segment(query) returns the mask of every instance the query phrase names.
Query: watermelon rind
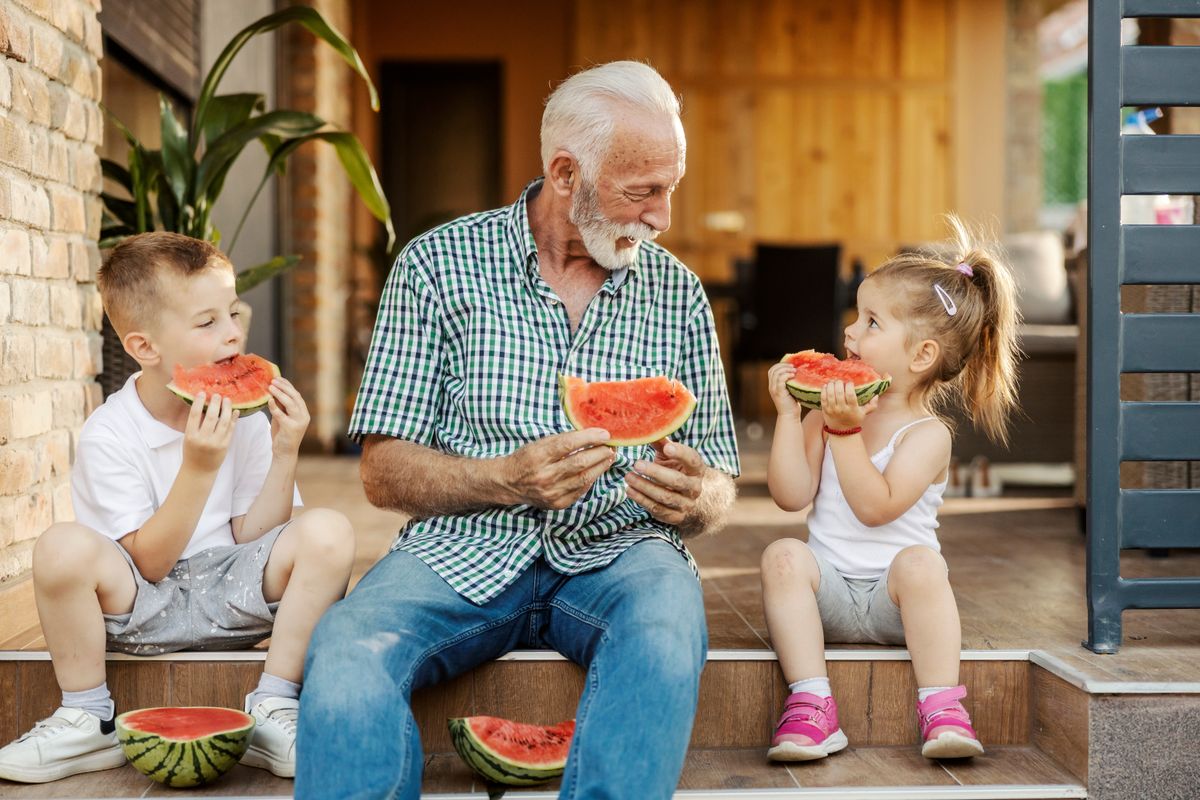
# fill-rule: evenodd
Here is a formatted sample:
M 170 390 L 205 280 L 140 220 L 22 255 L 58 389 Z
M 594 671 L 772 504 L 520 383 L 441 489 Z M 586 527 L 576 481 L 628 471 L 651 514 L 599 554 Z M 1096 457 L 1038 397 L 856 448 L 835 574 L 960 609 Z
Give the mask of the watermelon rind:
M 232 409 L 245 413 L 252 413 L 266 408 L 271 395 L 265 391 L 261 394 L 247 401 L 232 403 Z M 172 381 L 165 387 L 189 405 L 195 401 L 195 394 L 182 388 Z M 280 377 L 281 373 L 277 365 L 259 356 L 248 356 L 263 362 L 269 366 L 273 377 Z
M 615 436 L 604 444 L 611 447 L 629 447 L 646 445 L 668 437 L 684 425 L 694 410 L 697 401 L 693 394 L 680 382 L 671 380 L 672 385 L 686 395 L 686 403 L 680 407 L 676 415 L 665 421 L 656 428 L 634 436 Z M 609 383 L 616 384 L 633 382 L 619 381 L 589 383 L 581 378 L 559 374 L 560 401 L 569 422 L 576 430 L 583 430 L 589 427 L 572 406 L 572 390 Z
M 821 406 L 821 393 L 824 385 L 819 386 L 805 385 L 793 379 L 786 382 L 786 387 L 793 398 L 802 406 L 810 409 L 819 410 Z M 877 380 L 861 385 L 855 385 L 855 392 L 859 406 L 866 404 L 889 388 L 891 380 L 885 376 Z M 816 353 L 812 350 L 786 354 L 780 361 L 786 363 L 795 356 L 804 353 Z
M 492 749 L 472 730 L 470 717 L 448 719 L 448 728 L 454 748 L 467 766 L 486 780 L 505 785 L 524 786 L 540 784 L 562 775 L 565 768 L 566 759 L 548 764 L 537 765 L 520 762 L 503 756 Z
M 139 772 L 164 785 L 175 788 L 188 788 L 211 783 L 233 768 L 240 760 L 248 748 L 255 723 L 250 715 L 233 709 L 197 706 L 185 708 L 198 714 L 208 711 L 238 714 L 245 724 L 235 728 L 222 730 L 192 738 L 175 738 L 131 727 L 130 717 L 152 711 L 178 712 L 186 709 L 173 707 L 164 707 L 132 710 L 119 715 L 115 722 L 117 737 L 128 760 Z

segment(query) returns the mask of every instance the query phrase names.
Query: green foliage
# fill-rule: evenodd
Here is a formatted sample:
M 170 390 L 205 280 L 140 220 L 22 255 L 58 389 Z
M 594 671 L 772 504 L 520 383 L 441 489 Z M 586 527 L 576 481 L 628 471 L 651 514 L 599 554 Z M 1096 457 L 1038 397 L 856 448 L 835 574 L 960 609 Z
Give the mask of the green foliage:
M 270 160 L 256 191 L 242 215 L 227 252 L 231 251 L 254 202 L 271 175 L 284 173 L 287 158 L 302 144 L 312 141 L 333 145 L 347 176 L 361 200 L 388 231 L 387 249 L 392 250 L 395 239 L 388 202 L 371 161 L 357 137 L 312 114 L 286 110 L 266 111 L 262 94 L 244 93 L 217 95 L 218 86 L 234 57 L 251 38 L 291 23 L 299 24 L 332 47 L 367 84 L 373 109 L 378 110 L 378 95 L 356 50 L 316 10 L 306 7 L 290 7 L 260 19 L 243 29 L 227 44 L 204 79 L 190 129 L 180 123 L 167 99 L 160 95 L 161 150 L 148 150 L 120 121 L 110 117 L 129 145 L 128 168 L 103 158 L 103 175 L 127 191 L 131 200 L 103 193 L 104 210 L 100 247 L 110 247 L 129 235 L 154 230 L 167 230 L 219 243 L 222 236 L 212 223 L 211 214 L 231 168 L 246 146 L 257 140 L 266 150 Z M 277 257 L 239 273 L 237 287 L 240 293 L 294 265 L 300 257 L 290 255 Z

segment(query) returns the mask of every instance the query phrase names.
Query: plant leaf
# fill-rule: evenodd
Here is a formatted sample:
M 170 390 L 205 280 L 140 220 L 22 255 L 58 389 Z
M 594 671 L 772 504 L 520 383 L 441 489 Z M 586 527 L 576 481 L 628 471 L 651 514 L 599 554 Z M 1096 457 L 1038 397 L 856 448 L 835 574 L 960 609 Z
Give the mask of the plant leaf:
M 235 126 L 247 120 L 253 112 L 263 110 L 265 103 L 264 95 L 255 93 L 238 93 L 217 96 L 211 100 L 204 124 L 204 129 L 200 132 L 207 148 L 211 146 L 220 136 Z
M 235 284 L 235 290 L 239 295 L 249 290 L 289 268 L 300 261 L 300 255 L 287 255 L 285 256 L 276 256 L 268 261 L 238 273 Z
M 137 207 L 136 202 L 116 197 L 106 192 L 101 194 L 101 198 L 104 204 L 104 210 L 122 225 L 132 228 L 137 228 Z
M 269 32 L 289 23 L 299 23 L 320 39 L 331 45 L 367 84 L 372 108 L 378 111 L 378 94 L 357 52 L 340 32 L 328 24 L 321 14 L 314 9 L 302 6 L 293 6 L 263 17 L 247 26 L 232 38 L 217 58 L 205 78 L 197 102 L 192 130 L 201 131 L 205 129 L 213 100 L 218 86 L 233 59 L 247 42 L 256 35 Z
M 249 119 L 229 130 L 213 143 L 201 159 L 196 174 L 196 198 L 204 197 L 210 205 L 215 202 L 226 174 L 246 144 L 266 134 L 273 134 L 288 137 L 301 136 L 315 132 L 326 125 L 324 120 L 312 114 L 293 111 L 272 111 Z
M 104 177 L 113 181 L 130 193 L 131 197 L 133 186 L 132 179 L 128 169 L 116 162 L 110 159 L 102 158 L 101 163 L 102 173 Z
M 162 142 L 161 157 L 162 171 L 177 202 L 181 205 L 185 203 L 192 181 L 195 164 L 188 148 L 187 135 L 166 98 L 160 94 L 159 99 Z

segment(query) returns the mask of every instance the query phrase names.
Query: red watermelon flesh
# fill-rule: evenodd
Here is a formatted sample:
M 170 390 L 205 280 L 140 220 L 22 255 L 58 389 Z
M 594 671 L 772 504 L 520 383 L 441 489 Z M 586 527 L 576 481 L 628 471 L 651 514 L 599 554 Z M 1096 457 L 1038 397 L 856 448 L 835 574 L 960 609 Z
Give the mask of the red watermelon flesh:
M 823 387 L 831 381 L 844 381 L 853 383 L 859 404 L 865 404 L 888 388 L 890 381 L 864 362 L 858 359 L 838 360 L 835 355 L 809 350 L 785 355 L 781 360 L 796 368 L 796 373 L 787 383 L 788 390 L 801 405 L 815 409 L 820 409 L 820 395 Z
M 123 722 L 126 727 L 140 732 L 156 734 L 168 739 L 192 740 L 217 733 L 242 729 L 247 725 L 248 715 L 232 709 L 216 707 L 162 707 L 139 710 L 124 716 Z
M 612 382 L 588 382 L 578 377 L 560 376 L 560 394 L 564 411 L 575 429 L 600 428 L 608 431 L 611 437 L 607 444 L 614 447 L 643 445 L 662 439 L 678 430 L 688 419 L 697 402 L 694 396 L 681 382 L 659 376 Z
M 560 776 L 564 769 L 575 727 L 574 719 L 551 726 L 541 726 L 488 716 L 448 719 L 448 726 L 454 747 L 466 764 L 487 780 L 505 785 L 532 785 Z
M 256 411 L 265 407 L 270 396 L 268 388 L 274 378 L 281 374 L 276 365 L 257 355 L 245 354 L 227 360 L 186 369 L 179 365 L 174 368 L 172 381 L 166 387 L 190 405 L 201 391 L 208 397 L 217 394 L 231 399 L 234 409 L 242 411 Z

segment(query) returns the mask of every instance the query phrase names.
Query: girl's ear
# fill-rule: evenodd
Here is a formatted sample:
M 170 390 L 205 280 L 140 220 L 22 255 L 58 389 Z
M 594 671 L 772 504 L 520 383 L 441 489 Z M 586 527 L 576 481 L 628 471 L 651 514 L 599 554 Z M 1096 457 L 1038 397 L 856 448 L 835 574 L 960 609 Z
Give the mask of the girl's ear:
M 925 339 L 918 344 L 910 361 L 910 369 L 913 373 L 920 374 L 930 369 L 937 363 L 940 356 L 940 344 L 932 339 Z

